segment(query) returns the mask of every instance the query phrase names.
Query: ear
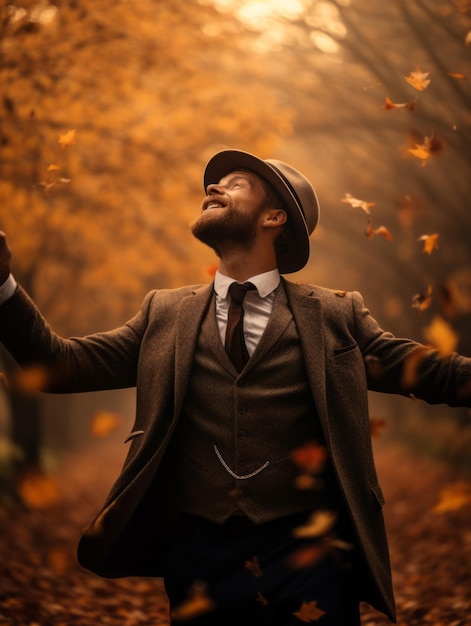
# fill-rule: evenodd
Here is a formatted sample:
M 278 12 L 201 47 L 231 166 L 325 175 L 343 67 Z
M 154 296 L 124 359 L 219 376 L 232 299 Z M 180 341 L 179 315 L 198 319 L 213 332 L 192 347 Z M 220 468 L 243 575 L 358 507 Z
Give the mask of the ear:
M 286 223 L 287 219 L 287 215 L 285 211 L 281 209 L 272 209 L 265 212 L 263 216 L 262 227 L 269 228 L 276 228 L 281 226 Z

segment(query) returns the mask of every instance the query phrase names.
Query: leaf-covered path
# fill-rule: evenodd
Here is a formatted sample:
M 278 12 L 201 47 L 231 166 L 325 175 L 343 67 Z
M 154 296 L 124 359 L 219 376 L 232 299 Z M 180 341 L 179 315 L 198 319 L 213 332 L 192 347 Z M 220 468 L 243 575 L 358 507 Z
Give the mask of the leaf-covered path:
M 70 455 L 55 476 L 60 488 L 59 498 L 52 496 L 50 506 L 31 508 L 9 501 L 0 508 L 0 626 L 89 626 L 93 624 L 115 626 L 155 626 L 168 624 L 165 596 L 160 581 L 145 579 L 106 580 L 97 577 L 78 567 L 75 557 L 75 547 L 81 531 L 97 510 L 123 459 L 117 456 L 120 446 L 113 440 L 95 443 L 88 451 Z M 386 514 L 389 531 L 400 626 L 471 626 L 471 481 L 446 465 L 422 458 L 392 443 L 380 442 L 376 447 L 377 464 L 387 502 Z M 363 606 L 363 626 L 385 626 L 389 622 L 367 606 Z

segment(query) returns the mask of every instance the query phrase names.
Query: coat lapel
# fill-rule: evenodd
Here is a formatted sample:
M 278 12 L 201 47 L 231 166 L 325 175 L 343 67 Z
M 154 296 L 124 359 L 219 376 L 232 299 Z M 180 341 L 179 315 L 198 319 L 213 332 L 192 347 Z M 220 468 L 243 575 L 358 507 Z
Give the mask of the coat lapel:
M 291 309 L 295 320 L 305 361 L 306 369 L 317 410 L 326 438 L 330 441 L 330 430 L 328 417 L 326 391 L 326 369 L 323 328 L 322 323 L 322 305 L 320 299 L 316 297 L 312 288 L 307 285 L 299 285 L 283 280 Z
M 195 289 L 192 294 L 182 300 L 177 309 L 176 343 L 175 350 L 175 372 L 174 399 L 175 403 L 174 416 L 179 414 L 184 397 L 190 373 L 197 341 L 203 318 L 207 311 L 211 302 L 213 293 L 213 284 Z

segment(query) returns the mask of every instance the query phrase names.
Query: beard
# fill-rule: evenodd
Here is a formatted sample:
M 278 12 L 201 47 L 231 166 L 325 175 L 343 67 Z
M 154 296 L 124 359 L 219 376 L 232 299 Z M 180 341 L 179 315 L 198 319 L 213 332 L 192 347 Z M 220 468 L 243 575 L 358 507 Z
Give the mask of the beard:
M 249 213 L 244 213 L 238 212 L 232 209 L 231 204 L 222 209 L 207 209 L 203 212 L 189 225 L 193 236 L 206 245 L 212 248 L 218 256 L 221 256 L 221 249 L 228 245 L 232 246 L 236 245 L 244 249 L 249 249 L 255 239 L 258 219 L 260 209 Z

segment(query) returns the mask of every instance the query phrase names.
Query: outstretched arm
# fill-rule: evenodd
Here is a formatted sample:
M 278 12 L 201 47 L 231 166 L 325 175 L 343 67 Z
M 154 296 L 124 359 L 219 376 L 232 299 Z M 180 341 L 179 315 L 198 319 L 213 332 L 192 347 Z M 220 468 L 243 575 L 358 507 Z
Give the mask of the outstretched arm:
M 148 295 L 139 314 L 120 328 L 104 333 L 99 333 L 82 338 L 65 339 L 55 334 L 44 319 L 35 305 L 21 287 L 17 287 L 11 277 L 11 253 L 4 233 L 0 231 L 0 298 L 2 287 L 6 294 L 0 302 L 0 341 L 22 367 L 42 367 L 45 374 L 44 391 L 61 392 L 79 392 L 130 387 L 135 385 L 138 356 L 142 337 L 147 325 L 148 306 L 152 298 Z

